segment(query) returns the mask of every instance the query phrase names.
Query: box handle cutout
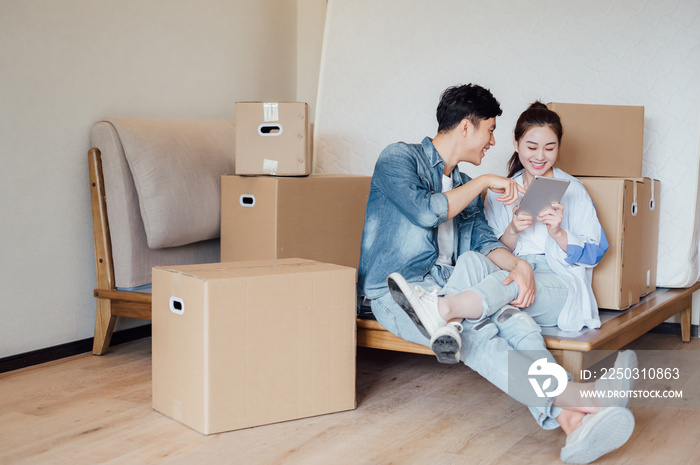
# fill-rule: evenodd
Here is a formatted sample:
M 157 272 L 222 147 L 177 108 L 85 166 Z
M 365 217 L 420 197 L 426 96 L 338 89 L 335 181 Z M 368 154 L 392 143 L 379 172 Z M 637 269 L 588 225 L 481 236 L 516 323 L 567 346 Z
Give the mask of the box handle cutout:
M 633 180 L 633 201 L 631 207 L 631 212 L 632 216 L 636 216 L 638 212 L 637 193 L 637 182 Z
M 258 130 L 259 135 L 264 136 L 278 136 L 283 133 L 283 129 L 282 125 L 274 123 L 273 124 L 266 123 L 259 125 Z
M 255 196 L 251 194 L 242 194 L 239 199 L 239 202 L 241 206 L 246 207 L 252 207 L 256 204 Z
M 169 302 L 170 311 L 176 314 L 181 315 L 184 313 L 184 301 L 180 298 L 173 296 L 172 295 Z
M 654 211 L 655 207 L 655 184 L 653 179 L 651 179 L 651 197 L 649 203 L 649 207 L 651 211 Z

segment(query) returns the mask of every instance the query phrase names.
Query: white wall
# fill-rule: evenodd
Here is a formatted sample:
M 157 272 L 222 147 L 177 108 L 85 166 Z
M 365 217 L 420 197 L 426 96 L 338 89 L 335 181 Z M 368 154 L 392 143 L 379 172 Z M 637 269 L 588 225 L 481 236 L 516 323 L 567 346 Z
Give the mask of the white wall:
M 496 143 L 478 167 L 464 167 L 471 176 L 487 173 L 505 174 L 505 165 L 512 152 L 512 129 L 518 116 L 532 101 L 632 105 L 642 105 L 645 109 L 643 175 L 661 180 L 659 245 L 657 283 L 666 287 L 685 287 L 695 282 L 700 274 L 698 239 L 700 228 L 698 177 L 700 170 L 700 2 L 683 0 L 632 1 L 624 0 L 533 0 L 528 2 L 463 0 L 458 2 L 427 2 L 420 0 L 381 2 L 370 0 L 332 0 L 328 6 L 315 129 L 315 169 L 320 172 L 370 174 L 380 151 L 394 141 L 419 142 L 423 136 L 436 134 L 435 109 L 441 91 L 451 84 L 474 82 L 490 88 L 504 108 L 495 133 Z M 698 323 L 699 310 L 696 306 L 692 322 Z
M 309 103 L 310 108 L 309 115 L 310 121 L 314 123 L 316 101 L 318 89 L 320 65 L 327 0 L 297 0 L 297 100 Z
M 91 337 L 94 330 L 94 297 L 95 276 L 87 164 L 90 125 L 106 116 L 220 119 L 233 119 L 235 100 L 295 100 L 297 92 L 297 3 L 289 0 L 86 0 L 0 0 L 0 261 L 0 358 Z M 305 18 L 323 16 L 325 2 L 304 1 L 298 5 Z

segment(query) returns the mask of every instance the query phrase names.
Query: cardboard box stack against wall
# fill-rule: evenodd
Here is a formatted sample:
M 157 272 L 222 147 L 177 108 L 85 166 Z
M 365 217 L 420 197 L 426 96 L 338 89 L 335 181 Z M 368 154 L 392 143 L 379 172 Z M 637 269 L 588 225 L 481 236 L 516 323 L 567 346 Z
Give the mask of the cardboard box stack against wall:
M 640 298 L 656 289 L 657 254 L 658 250 L 660 181 L 642 177 L 644 121 L 644 106 L 630 106 L 551 103 L 547 106 L 559 114 L 564 128 L 564 133 L 556 166 L 581 180 L 595 204 L 599 219 L 609 241 L 609 249 L 593 272 L 593 289 L 599 308 L 621 310 L 639 302 Z
M 222 177 L 221 261 L 281 258 L 304 258 L 356 268 L 359 264 L 360 244 L 371 177 L 367 176 L 336 174 L 311 174 L 311 150 L 307 104 L 302 102 L 237 102 L 236 107 L 236 154 L 235 175 Z
M 209 434 L 355 408 L 356 294 L 355 285 L 365 211 L 371 178 L 366 176 L 310 174 L 312 164 L 307 103 L 299 102 L 240 102 L 236 104 L 236 135 L 235 174 L 221 176 L 221 263 L 153 268 L 153 408 L 203 434 Z

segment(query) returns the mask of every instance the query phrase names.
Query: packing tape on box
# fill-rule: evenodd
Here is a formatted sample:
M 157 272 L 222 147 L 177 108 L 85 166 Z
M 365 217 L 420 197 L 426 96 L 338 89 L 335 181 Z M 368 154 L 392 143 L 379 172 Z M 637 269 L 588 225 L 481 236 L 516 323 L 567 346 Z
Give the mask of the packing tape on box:
M 638 212 L 638 203 L 637 184 L 646 182 L 644 180 L 640 181 L 634 180 L 633 195 L 633 202 L 631 208 L 631 212 L 633 216 L 636 216 Z M 649 207 L 650 211 L 655 210 L 655 184 L 654 179 L 650 178 L 651 186 L 650 192 Z
M 271 175 L 276 175 L 278 167 L 278 162 L 279 161 L 275 160 L 264 159 L 263 162 L 263 173 Z
M 263 103 L 264 113 L 264 122 L 275 121 L 279 121 L 279 107 L 278 103 Z

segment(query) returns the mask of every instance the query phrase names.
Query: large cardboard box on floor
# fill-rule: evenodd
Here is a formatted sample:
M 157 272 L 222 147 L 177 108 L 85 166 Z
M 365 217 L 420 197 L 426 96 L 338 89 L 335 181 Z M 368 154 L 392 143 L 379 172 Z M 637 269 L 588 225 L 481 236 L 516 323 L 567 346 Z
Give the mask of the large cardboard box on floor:
M 153 268 L 152 340 L 153 404 L 154 409 L 204 434 L 209 434 L 351 409 L 355 408 L 355 273 L 351 268 L 299 259 L 276 260 L 163 267 Z
M 606 309 L 624 309 L 638 302 L 640 298 L 656 289 L 656 279 L 659 225 L 659 206 L 660 182 L 649 178 L 614 178 L 580 177 L 595 205 L 598 216 L 609 243 L 609 248 L 598 265 L 593 269 L 593 290 L 599 307 Z
M 261 177 L 221 176 L 221 261 L 231 261 L 299 257 L 357 268 L 359 264 L 360 248 L 366 207 L 372 177 L 351 175 L 325 175 L 319 174 L 302 178 L 286 177 Z
M 258 175 L 303 176 L 311 173 L 311 148 L 310 125 L 308 115 L 308 105 L 303 102 L 236 102 L 235 107 L 235 173 L 241 175 Z
M 548 103 L 548 107 L 560 116 L 564 131 L 557 162 L 555 166 L 574 176 L 627 177 L 639 179 L 642 175 L 643 143 L 644 129 L 644 106 L 602 105 L 559 103 Z

